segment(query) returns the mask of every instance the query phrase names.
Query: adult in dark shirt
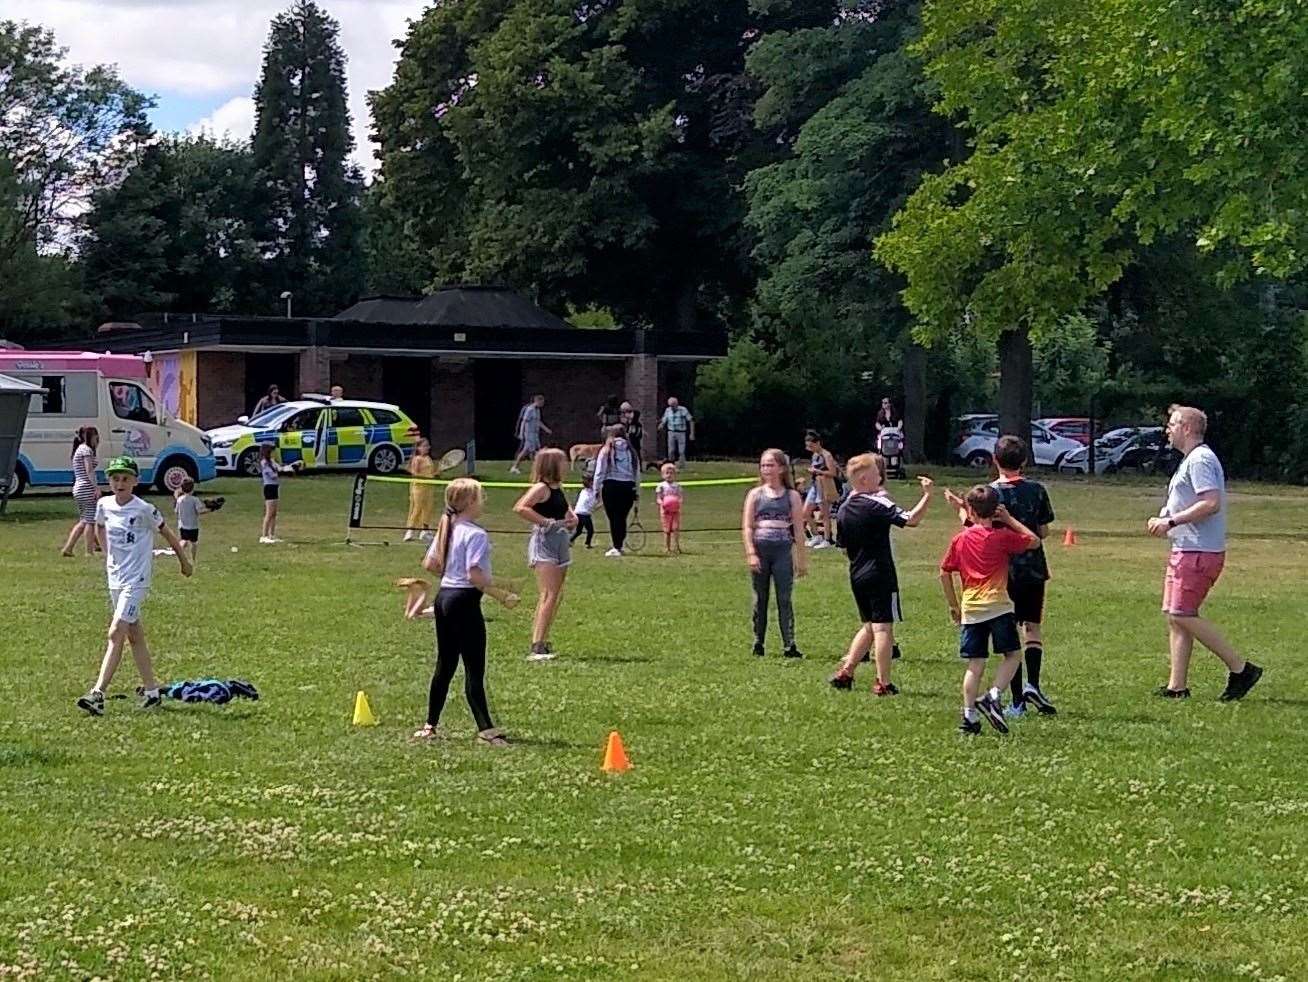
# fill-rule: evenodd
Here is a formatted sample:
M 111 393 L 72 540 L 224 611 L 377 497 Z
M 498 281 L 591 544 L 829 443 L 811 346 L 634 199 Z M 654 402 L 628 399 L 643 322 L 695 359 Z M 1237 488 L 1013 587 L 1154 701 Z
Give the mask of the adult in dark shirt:
M 891 527 L 917 527 L 930 500 L 933 483 L 930 478 L 919 477 L 923 495 L 911 511 L 905 511 L 893 503 L 884 490 L 885 460 L 878 454 L 862 454 L 850 459 L 845 466 L 852 492 L 840 509 L 837 521 L 842 543 L 849 559 L 850 583 L 862 625 L 851 642 L 842 666 L 829 681 L 834 688 L 847 690 L 852 688 L 855 669 L 870 649 L 874 648 L 877 676 L 872 692 L 880 697 L 898 693 L 890 678 L 894 644 L 894 623 L 903 619 L 897 577 L 890 537 Z

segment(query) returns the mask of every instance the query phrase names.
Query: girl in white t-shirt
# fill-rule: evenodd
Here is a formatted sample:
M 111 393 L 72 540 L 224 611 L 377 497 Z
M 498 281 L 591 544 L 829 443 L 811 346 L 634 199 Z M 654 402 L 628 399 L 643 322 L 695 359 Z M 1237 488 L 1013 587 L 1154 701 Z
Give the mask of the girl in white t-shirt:
M 511 609 L 519 598 L 493 583 L 491 565 L 491 545 L 487 531 L 476 522 L 484 509 L 485 493 L 480 483 L 470 478 L 459 478 L 447 485 L 444 512 L 439 521 L 435 537 L 423 561 L 423 568 L 441 577 L 433 608 L 435 625 L 437 660 L 429 691 L 428 715 L 425 725 L 413 735 L 420 740 L 434 738 L 452 679 L 460 661 L 464 663 L 466 696 L 478 729 L 478 740 L 490 746 L 503 747 L 509 744 L 491 720 L 484 684 L 486 665 L 486 630 L 480 600 L 485 592 Z

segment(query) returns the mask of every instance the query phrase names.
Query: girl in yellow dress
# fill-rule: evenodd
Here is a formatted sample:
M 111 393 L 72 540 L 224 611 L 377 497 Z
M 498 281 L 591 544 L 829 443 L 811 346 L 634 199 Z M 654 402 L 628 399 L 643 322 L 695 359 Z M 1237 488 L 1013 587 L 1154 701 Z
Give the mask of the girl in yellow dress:
M 415 483 L 410 485 L 410 504 L 404 537 L 404 541 L 411 541 L 417 538 L 429 540 L 433 537 L 432 522 L 436 499 L 436 485 Z M 430 442 L 425 438 L 419 438 L 416 444 L 415 451 L 408 464 L 408 471 L 414 478 L 433 479 L 439 475 L 438 463 L 432 458 Z

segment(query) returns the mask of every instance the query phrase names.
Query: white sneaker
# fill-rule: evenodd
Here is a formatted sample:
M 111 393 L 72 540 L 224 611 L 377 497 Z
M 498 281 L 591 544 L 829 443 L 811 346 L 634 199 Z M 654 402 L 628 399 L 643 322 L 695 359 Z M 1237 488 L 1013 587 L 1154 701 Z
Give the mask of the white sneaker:
M 419 537 L 422 541 L 429 542 L 434 541 L 434 533 L 429 530 L 425 530 L 420 533 Z
M 538 652 L 529 654 L 526 659 L 530 662 L 540 662 L 549 660 L 553 660 L 556 656 L 554 653 L 546 652 Z
M 823 541 L 820 536 L 811 536 L 806 542 L 806 546 L 810 548 L 815 548 L 819 543 Z
M 407 542 L 412 541 L 416 538 L 415 532 L 411 529 L 406 531 L 403 537 L 403 541 Z
M 824 539 L 820 539 L 817 544 L 813 546 L 814 550 L 820 550 L 834 547 L 833 543 Z
M 270 537 L 266 536 L 260 536 L 259 541 L 260 544 L 273 544 L 276 540 Z
M 611 548 L 605 552 L 605 556 L 610 558 L 615 557 L 620 557 L 624 554 L 616 548 Z
M 509 469 L 509 474 L 519 474 L 521 473 L 520 469 L 514 466 Z

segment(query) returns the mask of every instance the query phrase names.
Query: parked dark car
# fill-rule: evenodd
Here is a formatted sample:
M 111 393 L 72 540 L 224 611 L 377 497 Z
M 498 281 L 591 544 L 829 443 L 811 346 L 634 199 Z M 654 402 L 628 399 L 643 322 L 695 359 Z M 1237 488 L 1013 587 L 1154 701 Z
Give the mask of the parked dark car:
M 1169 477 L 1175 472 L 1182 458 L 1181 453 L 1167 443 L 1165 431 L 1158 429 L 1144 432 L 1134 440 L 1134 445 L 1128 448 L 1117 462 L 1115 470 L 1135 470 L 1144 474 L 1160 473 Z

